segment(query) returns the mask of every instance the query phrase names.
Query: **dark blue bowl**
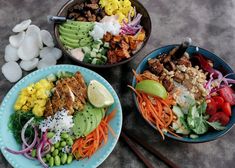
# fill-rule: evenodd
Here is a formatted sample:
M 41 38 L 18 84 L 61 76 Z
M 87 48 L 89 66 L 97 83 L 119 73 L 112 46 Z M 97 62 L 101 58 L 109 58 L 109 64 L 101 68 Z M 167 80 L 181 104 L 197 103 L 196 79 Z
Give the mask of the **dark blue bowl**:
M 172 135 L 168 133 L 165 133 L 166 136 L 175 140 L 182 141 L 180 142 L 194 143 L 198 143 L 211 141 L 223 136 L 224 135 L 232 128 L 235 122 L 235 107 L 233 107 L 232 110 L 232 115 L 229 122 L 226 127 L 227 128 L 222 131 L 211 131 L 203 135 L 202 135 L 195 139 L 187 138 L 179 138 Z M 221 71 L 225 74 L 233 72 L 232 68 L 222 59 L 214 54 L 204 49 L 198 47 L 199 51 L 198 52 L 202 54 L 206 57 L 214 62 L 214 66 L 216 70 L 217 69 Z M 139 64 L 136 70 L 138 74 L 143 72 L 143 71 L 147 69 L 148 65 L 147 63 L 149 58 L 154 58 L 158 56 L 163 53 L 167 53 L 178 45 L 174 44 L 176 45 L 170 45 L 159 48 L 153 51 L 145 57 L 143 59 Z M 190 46 L 187 50 L 188 54 L 190 55 L 195 52 L 196 52 L 196 46 Z M 137 103 L 136 95 L 134 94 L 133 93 L 134 100 L 139 112 L 140 112 L 140 110 Z M 136 83 L 135 77 L 133 77 L 132 86 L 135 87 Z M 158 129 L 155 126 L 146 120 L 154 129 Z M 230 77 L 234 79 L 235 79 L 234 75 Z

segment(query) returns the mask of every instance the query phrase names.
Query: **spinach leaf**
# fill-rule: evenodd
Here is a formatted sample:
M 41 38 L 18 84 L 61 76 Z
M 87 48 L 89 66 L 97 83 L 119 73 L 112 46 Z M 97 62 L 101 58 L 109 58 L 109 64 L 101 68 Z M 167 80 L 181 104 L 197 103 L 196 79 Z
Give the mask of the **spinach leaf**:
M 203 110 L 205 110 L 205 105 L 200 106 L 198 107 L 195 105 L 194 105 L 190 107 L 189 112 L 187 118 L 187 122 L 190 128 L 194 132 L 197 134 L 203 134 L 208 131 L 208 126 L 205 119 L 204 119 L 202 114 L 204 113 Z
M 200 104 L 200 107 L 199 105 L 198 110 L 200 114 L 204 114 L 206 112 L 207 104 L 205 100 Z
M 210 122 L 206 121 L 207 123 L 208 124 L 216 130 L 220 131 L 225 129 L 227 127 L 222 126 L 221 123 L 217 122 Z
M 180 117 L 179 119 L 180 123 L 184 126 L 186 130 L 190 131 L 190 129 L 188 125 L 185 120 L 186 120 L 185 117 Z
M 197 126 L 193 129 L 192 130 L 197 134 L 203 134 L 208 131 L 208 126 L 205 120 L 201 117 L 198 117 L 194 119 L 195 121 L 195 125 Z

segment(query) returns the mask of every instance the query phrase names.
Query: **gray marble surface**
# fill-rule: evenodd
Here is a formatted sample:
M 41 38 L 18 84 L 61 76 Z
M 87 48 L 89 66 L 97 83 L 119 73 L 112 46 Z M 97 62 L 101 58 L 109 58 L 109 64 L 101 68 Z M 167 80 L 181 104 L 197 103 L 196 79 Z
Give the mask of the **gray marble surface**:
M 225 136 L 215 141 L 201 144 L 189 144 L 181 143 L 168 139 L 162 141 L 158 133 L 145 123 L 138 113 L 136 113 L 130 92 L 127 88 L 126 85 L 131 83 L 132 76 L 131 69 L 136 67 L 139 61 L 148 53 L 152 50 L 161 46 L 169 44 L 178 43 L 185 37 L 191 37 L 193 40 L 193 44 L 207 49 L 214 52 L 228 62 L 234 69 L 235 61 L 234 57 L 235 49 L 235 0 L 168 0 L 140 0 L 148 10 L 152 19 L 153 28 L 151 37 L 146 47 L 142 50 L 137 58 L 130 63 L 123 66 L 111 69 L 105 72 L 95 70 L 105 77 L 112 85 L 117 92 L 122 102 L 124 118 L 124 126 L 129 129 L 134 133 L 146 139 L 155 148 L 171 159 L 181 167 L 196 167 L 208 168 L 213 167 L 217 168 L 226 167 L 234 167 L 235 155 L 235 129 L 233 129 Z M 42 28 L 52 31 L 52 25 L 47 24 L 46 20 L 46 16 L 50 14 L 55 15 L 59 9 L 67 0 L 10 0 L 0 0 L 0 68 L 4 63 L 4 49 L 8 42 L 8 37 L 12 34 L 11 30 L 14 25 L 24 19 L 31 18 L 34 24 L 38 25 Z M 130 150 L 126 144 L 120 140 L 110 156 L 104 161 L 100 167 L 105 168 L 113 167 L 114 168 L 142 168 L 144 166 Z M 0 102 L 12 86 L 0 72 Z M 156 167 L 163 168 L 167 166 L 159 160 L 140 148 L 148 158 L 150 158 Z M 11 167 L 1 154 L 0 159 L 0 168 Z M 64 63 L 75 64 L 66 58 L 63 58 L 59 63 Z

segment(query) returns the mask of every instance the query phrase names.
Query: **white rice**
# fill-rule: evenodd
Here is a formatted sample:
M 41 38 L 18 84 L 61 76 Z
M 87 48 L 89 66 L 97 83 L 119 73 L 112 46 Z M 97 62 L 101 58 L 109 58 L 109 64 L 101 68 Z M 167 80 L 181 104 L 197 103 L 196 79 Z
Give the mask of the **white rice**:
M 48 130 L 54 132 L 55 134 L 50 140 L 53 144 L 59 141 L 60 141 L 60 134 L 63 132 L 70 132 L 70 131 L 74 124 L 73 121 L 72 116 L 68 116 L 68 110 L 67 112 L 64 108 L 63 110 L 59 111 L 52 117 L 51 116 L 47 117 L 48 118 L 44 120 L 40 123 L 39 128 L 40 128 L 42 132 L 46 132 Z

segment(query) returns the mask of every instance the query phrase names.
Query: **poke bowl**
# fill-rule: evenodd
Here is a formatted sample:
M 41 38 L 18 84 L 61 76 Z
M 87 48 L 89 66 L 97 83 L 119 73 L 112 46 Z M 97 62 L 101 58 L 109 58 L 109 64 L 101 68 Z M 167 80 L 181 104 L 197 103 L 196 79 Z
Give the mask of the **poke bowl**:
M 233 70 L 225 61 L 211 52 L 202 48 L 190 45 L 185 52 L 180 56 L 175 55 L 182 45 L 168 45 L 155 50 L 146 56 L 139 64 L 134 74 L 132 85 L 133 95 L 136 107 L 144 119 L 155 129 L 160 132 L 163 138 L 168 137 L 178 141 L 190 143 L 198 143 L 212 141 L 226 134 L 233 126 L 235 122 L 235 94 L 233 86 L 235 77 Z
M 66 17 L 66 22 L 54 24 L 54 33 L 57 44 L 64 54 L 69 57 L 77 63 L 84 66 L 96 68 L 108 68 L 120 65 L 128 62 L 135 58 L 140 50 L 145 46 L 150 36 L 151 30 L 151 22 L 150 17 L 147 11 L 141 3 L 135 0 L 126 0 L 122 1 L 118 0 L 91 0 L 87 1 L 81 0 L 70 0 L 61 8 L 57 14 L 57 16 Z
M 77 66 L 67 65 L 57 65 L 32 72 L 21 80 L 8 92 L 3 101 L 0 108 L 0 117 L 2 121 L 0 128 L 0 143 L 1 151 L 10 164 L 15 168 L 32 167 L 30 168 L 45 167 L 89 167 L 94 168 L 99 166 L 108 156 L 114 148 L 117 142 L 121 131 L 122 123 L 122 113 L 119 99 L 112 87 L 106 80 L 91 70 Z

